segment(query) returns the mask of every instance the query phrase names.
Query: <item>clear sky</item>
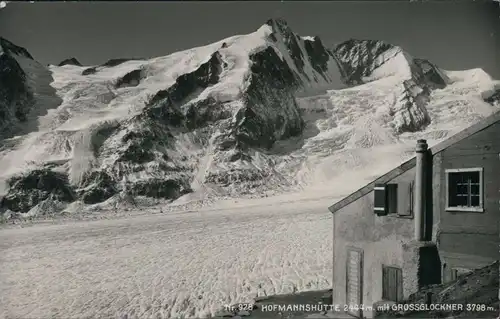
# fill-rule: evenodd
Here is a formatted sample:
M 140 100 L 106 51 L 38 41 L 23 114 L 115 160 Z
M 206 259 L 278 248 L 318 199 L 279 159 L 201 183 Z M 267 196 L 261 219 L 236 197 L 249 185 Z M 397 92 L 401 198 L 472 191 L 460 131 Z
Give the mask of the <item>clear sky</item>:
M 111 58 L 128 57 L 149 57 L 165 55 L 176 51 L 210 43 L 232 35 L 253 32 L 269 18 L 279 16 L 286 19 L 293 30 L 301 35 L 319 35 L 328 46 L 351 38 L 368 39 L 379 39 L 401 46 L 414 56 L 428 59 L 445 69 L 463 69 L 481 67 L 496 78 L 500 79 L 500 8 L 491 1 L 455 1 L 434 2 L 378 1 L 317 1 L 272 2 L 268 1 L 218 2 L 73 2 L 9 3 L 6 8 L 0 10 L 0 35 L 27 49 L 39 62 L 56 64 L 67 57 L 75 57 L 83 64 L 99 64 Z

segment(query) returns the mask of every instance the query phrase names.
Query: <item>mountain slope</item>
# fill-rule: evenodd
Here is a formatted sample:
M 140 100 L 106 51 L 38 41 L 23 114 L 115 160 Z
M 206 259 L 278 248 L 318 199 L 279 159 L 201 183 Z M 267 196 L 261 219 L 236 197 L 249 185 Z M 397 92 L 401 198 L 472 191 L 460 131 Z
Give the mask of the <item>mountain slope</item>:
M 4 207 L 14 211 L 25 211 L 46 199 L 61 199 L 48 189 L 42 192 L 36 189 L 36 183 L 49 178 L 52 189 L 63 188 L 76 195 L 63 198 L 72 201 L 76 196 L 89 204 L 100 202 L 119 193 L 165 198 L 176 198 L 190 190 L 197 161 L 209 144 L 221 161 L 234 161 L 239 157 L 247 156 L 250 148 L 269 148 L 276 140 L 299 134 L 303 126 L 294 96 L 296 91 L 305 91 L 327 85 L 336 79 L 331 56 L 324 56 L 327 51 L 318 39 L 304 40 L 294 34 L 283 20 L 270 20 L 253 34 L 232 37 L 208 46 L 197 48 L 150 60 L 123 60 L 90 68 L 78 66 L 72 63 L 50 69 L 55 79 L 52 84 L 62 99 L 57 111 L 39 118 L 39 130 L 16 141 L 2 154 L 2 164 L 11 169 L 4 172 L 7 193 L 2 203 Z M 10 49 L 13 62 L 26 62 L 26 57 L 16 54 L 24 49 Z M 16 83 L 23 83 L 21 67 Z M 13 159 L 24 158 L 24 163 L 13 163 Z M 321 57 L 317 62 L 308 52 Z
M 12 211 L 37 213 L 46 209 L 59 210 L 74 202 L 67 210 L 82 209 L 78 202 L 97 209 L 161 200 L 174 200 L 180 204 L 220 197 L 261 196 L 310 187 L 320 190 L 348 172 L 353 182 L 337 187 L 334 197 L 350 191 L 358 183 L 382 173 L 410 155 L 414 139 L 421 136 L 438 141 L 498 109 L 485 101 L 485 92 L 495 92 L 495 82 L 480 70 L 449 72 L 441 70 L 428 61 L 414 58 L 400 48 L 378 41 L 349 40 L 332 50 L 327 49 L 318 37 L 301 37 L 294 33 L 283 19 L 269 21 L 252 34 L 234 36 L 209 45 L 151 59 L 114 59 L 98 66 L 80 66 L 74 60 L 47 68 L 34 61 L 27 51 L 4 40 L 2 47 L 9 66 L 0 75 L 16 85 L 7 87 L 2 94 L 3 109 L 7 110 L 4 127 L 20 123 L 13 131 L 2 133 L 4 146 L 0 153 L 0 166 L 7 168 L 0 173 L 2 208 Z M 373 163 L 375 156 L 386 156 L 384 163 Z M 16 110 L 22 110 L 26 120 L 17 116 Z

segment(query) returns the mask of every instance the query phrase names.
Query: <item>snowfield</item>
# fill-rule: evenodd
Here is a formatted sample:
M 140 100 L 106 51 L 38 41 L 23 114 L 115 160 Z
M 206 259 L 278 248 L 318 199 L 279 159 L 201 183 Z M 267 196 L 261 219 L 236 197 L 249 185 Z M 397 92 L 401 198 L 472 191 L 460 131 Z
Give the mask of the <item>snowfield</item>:
M 255 296 L 308 290 L 327 289 L 331 287 L 332 260 L 331 214 L 327 210 L 330 200 L 320 199 L 286 204 L 274 204 L 264 201 L 264 206 L 248 207 L 148 216 L 126 219 L 9 229 L 0 231 L 1 256 L 0 261 L 0 317 L 5 318 L 119 318 L 126 314 L 131 318 L 171 318 L 208 316 L 225 305 L 240 302 L 251 302 Z

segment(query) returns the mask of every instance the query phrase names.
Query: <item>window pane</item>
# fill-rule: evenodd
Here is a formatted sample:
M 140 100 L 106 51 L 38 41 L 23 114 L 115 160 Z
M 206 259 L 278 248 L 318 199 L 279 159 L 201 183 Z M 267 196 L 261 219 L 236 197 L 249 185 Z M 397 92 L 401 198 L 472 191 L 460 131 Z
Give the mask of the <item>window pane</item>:
M 449 205 L 450 207 L 457 206 L 467 206 L 468 196 L 460 196 L 454 195 L 456 196 L 450 196 L 449 199 Z
M 456 186 L 456 193 L 459 194 L 468 194 L 468 185 L 465 185 L 461 184 Z
M 476 207 L 480 206 L 479 196 L 472 196 L 471 199 L 471 206 Z
M 479 183 L 480 179 L 480 172 L 469 172 L 467 178 L 473 183 Z
M 458 197 L 457 198 L 457 206 L 467 206 L 468 204 L 468 197 L 466 196 L 460 196 Z
M 478 195 L 479 195 L 480 191 L 479 188 L 479 184 L 472 184 L 471 187 L 471 194 Z
M 450 185 L 456 185 L 456 184 L 461 182 L 460 174 L 456 173 L 449 173 L 449 181 Z

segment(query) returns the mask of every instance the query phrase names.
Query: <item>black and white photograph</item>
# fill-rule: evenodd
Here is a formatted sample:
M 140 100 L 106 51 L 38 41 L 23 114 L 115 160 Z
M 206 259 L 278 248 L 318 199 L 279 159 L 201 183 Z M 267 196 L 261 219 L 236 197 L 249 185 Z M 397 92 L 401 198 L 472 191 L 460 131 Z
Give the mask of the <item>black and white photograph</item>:
M 423 1 L 0 1 L 0 319 L 301 318 L 495 318 L 499 316 L 500 196 L 500 2 L 487 0 Z

